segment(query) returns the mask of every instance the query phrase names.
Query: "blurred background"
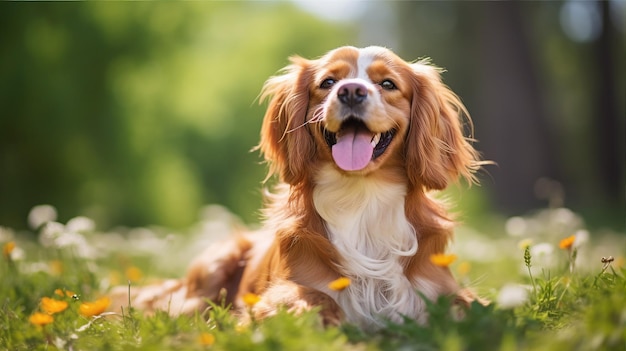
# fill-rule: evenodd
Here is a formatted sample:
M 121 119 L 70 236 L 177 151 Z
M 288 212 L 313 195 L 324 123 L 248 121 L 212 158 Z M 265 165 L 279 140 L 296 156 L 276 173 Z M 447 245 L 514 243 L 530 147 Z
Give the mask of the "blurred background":
M 1 3 L 0 13 L 0 225 L 24 229 L 30 208 L 41 203 L 55 205 L 62 221 L 80 214 L 94 219 L 99 227 L 156 225 L 182 229 L 197 220 L 199 210 L 206 204 L 221 204 L 250 224 L 258 223 L 262 184 L 266 171 L 257 152 L 249 152 L 257 143 L 264 110 L 257 98 L 264 81 L 288 63 L 287 57 L 295 54 L 313 59 L 340 45 L 386 45 L 408 61 L 427 56 L 446 70 L 444 81 L 462 97 L 474 120 L 476 145 L 487 159 L 497 162 L 480 174 L 482 186 L 451 188 L 467 223 L 481 225 L 486 217 L 523 215 L 539 208 L 566 206 L 583 215 L 590 227 L 624 230 L 626 218 L 625 192 L 626 100 L 626 1 L 466 2 L 299 1 L 170 2 Z

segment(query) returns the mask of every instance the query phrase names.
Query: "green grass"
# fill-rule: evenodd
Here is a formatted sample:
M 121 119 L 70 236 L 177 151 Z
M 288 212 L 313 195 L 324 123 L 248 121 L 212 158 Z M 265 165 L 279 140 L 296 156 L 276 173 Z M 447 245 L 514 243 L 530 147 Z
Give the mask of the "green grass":
M 123 313 L 105 313 L 95 316 L 86 316 L 80 313 L 80 305 L 104 297 L 110 287 L 132 279 L 131 287 L 149 282 L 154 279 L 182 275 L 190 257 L 202 250 L 201 246 L 229 233 L 237 222 L 227 212 L 213 207 L 198 224 L 184 233 L 174 234 L 162 228 L 117 229 L 106 233 L 99 233 L 88 219 L 81 218 L 72 223 L 45 225 L 29 232 L 17 232 L 0 226 L 0 242 L 4 249 L 0 266 L 0 349 L 7 350 L 361 350 L 626 350 L 626 284 L 624 264 L 624 235 L 590 233 L 586 241 L 581 239 L 570 249 L 559 249 L 560 240 L 574 234 L 583 239 L 587 237 L 581 218 L 565 209 L 545 210 L 524 218 L 516 218 L 493 228 L 490 234 L 480 233 L 466 227 L 459 228 L 457 240 L 450 249 L 460 257 L 451 267 L 463 284 L 473 287 L 492 302 L 486 306 L 476 303 L 466 310 L 453 305 L 447 297 L 428 302 L 429 321 L 425 326 L 408 319 L 402 324 L 389 323 L 387 327 L 377 333 L 365 332 L 354 326 L 346 325 L 336 328 L 323 328 L 314 311 L 296 316 L 283 311 L 274 317 L 242 327 L 229 312 L 227 306 L 217 305 L 194 316 L 171 317 L 165 313 L 147 316 L 131 308 L 125 308 Z M 67 308 L 52 315 L 54 321 L 42 326 L 33 324 L 28 318 L 43 309 L 41 300 L 44 296 L 67 302 Z M 534 241 L 526 249 L 517 247 L 521 240 Z M 58 295 L 56 289 L 72 293 Z

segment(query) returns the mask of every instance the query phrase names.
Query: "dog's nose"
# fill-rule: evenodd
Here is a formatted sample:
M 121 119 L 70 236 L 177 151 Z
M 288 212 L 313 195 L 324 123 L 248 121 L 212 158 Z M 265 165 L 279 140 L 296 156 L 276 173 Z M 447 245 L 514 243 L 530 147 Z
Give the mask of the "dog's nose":
M 360 83 L 354 82 L 346 83 L 339 88 L 337 95 L 338 99 L 344 104 L 348 105 L 349 107 L 353 107 L 361 103 L 366 99 L 368 94 L 366 86 Z

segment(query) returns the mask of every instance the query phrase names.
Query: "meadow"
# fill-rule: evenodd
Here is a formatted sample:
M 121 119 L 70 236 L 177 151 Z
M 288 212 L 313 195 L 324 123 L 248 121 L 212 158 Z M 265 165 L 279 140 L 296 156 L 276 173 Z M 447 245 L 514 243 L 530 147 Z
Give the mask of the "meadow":
M 44 205 L 33 208 L 27 220 L 31 229 L 22 231 L 0 226 L 0 244 L 3 250 L 0 266 L 0 350 L 372 350 L 502 350 L 626 350 L 626 236 L 622 233 L 588 229 L 580 216 L 566 208 L 543 209 L 523 217 L 488 220 L 479 229 L 464 225 L 459 227 L 446 261 L 462 284 L 473 288 L 490 302 L 487 306 L 475 303 L 464 311 L 461 320 L 448 298 L 428 302 L 429 322 L 424 326 L 407 319 L 403 324 L 390 323 L 380 332 L 367 333 L 351 325 L 323 328 L 314 311 L 297 316 L 284 312 L 266 320 L 240 325 L 224 304 L 217 303 L 193 316 L 172 317 L 164 312 L 149 316 L 124 305 L 121 313 L 111 313 L 107 293 L 112 286 L 126 285 L 130 288 L 161 279 L 182 276 L 190 257 L 200 252 L 210 243 L 228 235 L 243 223 L 220 206 L 209 206 L 201 210 L 197 223 L 186 230 L 175 231 L 157 227 L 123 228 L 101 231 L 93 220 L 78 216 L 64 223 L 58 223 L 55 207 Z

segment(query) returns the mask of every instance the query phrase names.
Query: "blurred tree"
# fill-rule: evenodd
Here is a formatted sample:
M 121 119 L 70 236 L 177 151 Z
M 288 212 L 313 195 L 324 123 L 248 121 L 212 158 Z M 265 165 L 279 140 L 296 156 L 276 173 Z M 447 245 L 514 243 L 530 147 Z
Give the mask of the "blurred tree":
M 253 2 L 186 2 L 180 3 L 6 3 L 0 4 L 0 104 L 3 110 L 0 120 L 0 224 L 23 228 L 29 208 L 42 202 L 58 206 L 62 218 L 80 214 L 92 216 L 103 226 L 156 224 L 181 227 L 196 220 L 198 208 L 207 203 L 223 203 L 248 221 L 255 221 L 260 203 L 260 190 L 265 171 L 257 154 L 248 152 L 257 142 L 263 108 L 254 102 L 265 79 L 287 63 L 287 56 L 297 53 L 307 56 L 315 56 L 345 42 L 349 33 L 298 11 L 289 3 Z
M 626 82 L 624 78 L 625 60 L 623 7 L 615 1 L 581 2 L 398 2 L 395 7 L 398 47 L 405 57 L 431 56 L 434 62 L 449 70 L 443 79 L 465 100 L 474 121 L 478 146 L 486 158 L 497 162 L 498 166 L 488 168 L 489 176 L 482 182 L 491 195 L 494 208 L 505 214 L 517 214 L 547 205 L 549 199 L 553 205 L 565 205 L 587 214 L 602 212 L 602 221 L 612 220 L 611 225 L 622 225 L 626 208 L 624 187 L 626 158 L 624 148 Z M 570 3 L 579 7 L 571 25 L 577 30 L 593 30 L 596 8 L 602 28 L 599 37 L 589 36 L 587 41 L 575 41 L 564 33 L 564 13 Z M 589 16 L 591 22 L 583 23 L 581 16 Z M 618 30 L 616 19 L 621 19 L 622 31 Z

